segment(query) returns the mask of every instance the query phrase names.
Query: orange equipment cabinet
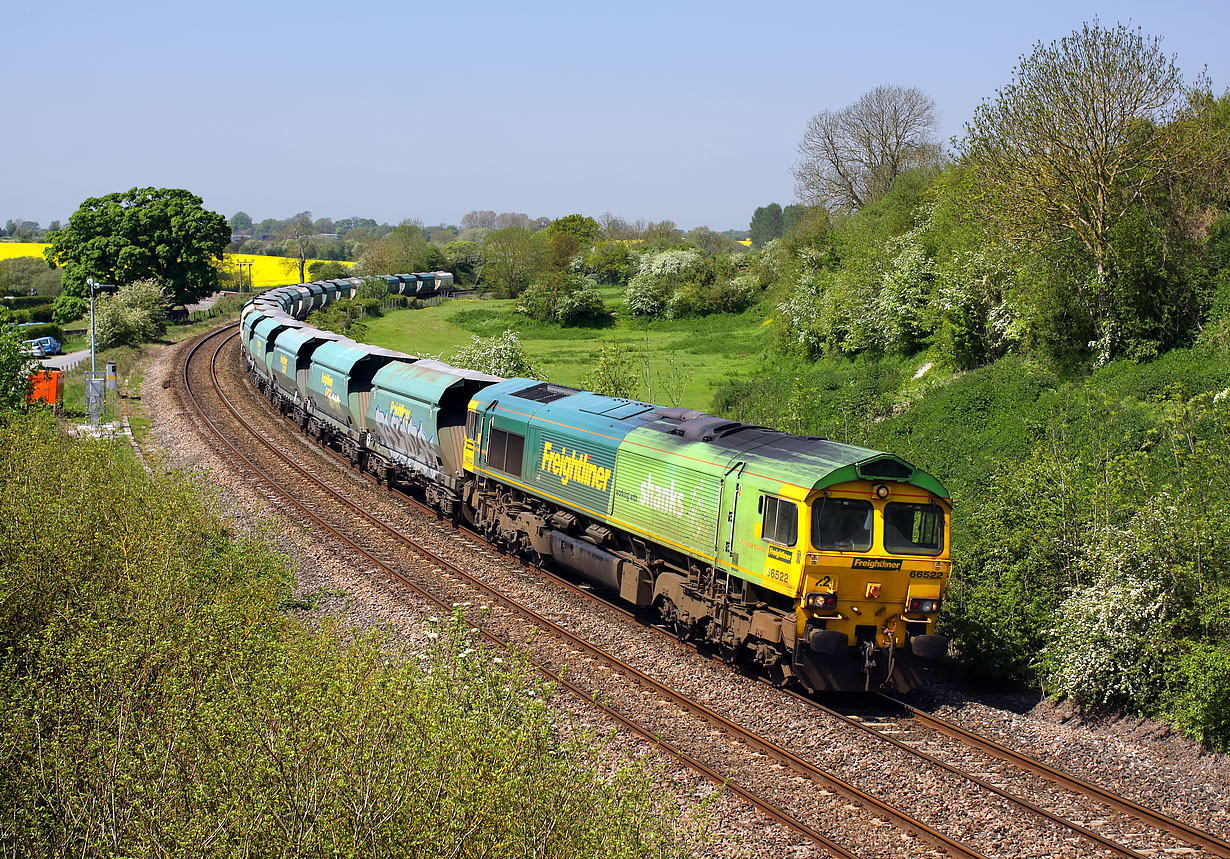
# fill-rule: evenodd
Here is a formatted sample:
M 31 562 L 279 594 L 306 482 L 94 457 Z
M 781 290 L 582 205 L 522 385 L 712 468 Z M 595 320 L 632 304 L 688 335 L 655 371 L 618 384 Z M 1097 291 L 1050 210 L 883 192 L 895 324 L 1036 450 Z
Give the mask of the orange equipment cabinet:
M 65 376 L 65 372 L 60 370 L 42 370 L 31 374 L 31 391 L 29 397 L 29 403 L 42 402 L 54 407 L 58 407 L 62 404 Z

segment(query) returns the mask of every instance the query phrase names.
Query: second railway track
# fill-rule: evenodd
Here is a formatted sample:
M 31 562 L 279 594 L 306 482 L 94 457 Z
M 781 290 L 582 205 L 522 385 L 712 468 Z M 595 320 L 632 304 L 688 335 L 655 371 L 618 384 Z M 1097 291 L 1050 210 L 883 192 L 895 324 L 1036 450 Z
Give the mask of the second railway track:
M 723 722 L 747 722 L 749 713 L 723 695 L 705 694 L 706 677 L 724 673 L 715 667 L 696 670 L 681 692 L 629 663 L 622 665 L 607 651 L 616 650 L 630 662 L 645 662 L 646 630 L 628 638 L 573 608 L 551 606 L 532 621 L 512 599 L 486 618 L 475 618 L 495 640 L 523 643 L 543 670 L 556 674 L 567 666 L 567 685 L 582 696 L 599 693 L 610 697 L 604 709 L 627 728 L 654 739 L 710 778 L 728 779 L 746 800 L 777 807 L 776 817 L 822 853 L 866 856 L 943 851 L 950 855 L 1144 855 L 1186 849 L 1185 842 L 1151 835 L 1136 849 L 1079 825 L 1077 830 L 1018 807 L 1008 790 L 990 791 L 956 772 L 892 769 L 896 778 L 878 778 L 851 760 L 859 756 L 890 760 L 882 745 L 808 723 L 817 718 L 774 691 L 777 701 L 761 710 L 755 730 Z M 494 552 L 475 548 L 436 523 L 424 521 L 322 457 L 316 457 L 311 472 L 333 472 L 325 483 L 289 461 L 309 455 L 308 444 L 292 436 L 289 444 L 276 444 L 269 436 L 287 439 L 286 425 L 269 413 L 239 375 L 233 350 L 224 349 L 215 334 L 214 347 L 199 347 L 184 365 L 184 387 L 189 397 L 200 398 L 202 414 L 220 424 L 214 431 L 246 459 L 249 473 L 263 472 L 287 499 L 293 498 L 341 540 L 350 542 L 376 565 L 421 590 L 444 611 L 455 603 L 503 599 L 485 583 L 496 582 L 499 593 L 534 591 L 526 573 L 512 568 Z M 527 628 L 529 622 L 557 637 L 549 645 Z M 407 545 L 428 542 L 413 550 L 427 561 L 407 564 Z M 213 372 L 221 352 L 228 354 L 221 380 Z M 714 740 L 718 726 L 739 740 Z M 1209 855 L 1225 855 L 1210 841 Z

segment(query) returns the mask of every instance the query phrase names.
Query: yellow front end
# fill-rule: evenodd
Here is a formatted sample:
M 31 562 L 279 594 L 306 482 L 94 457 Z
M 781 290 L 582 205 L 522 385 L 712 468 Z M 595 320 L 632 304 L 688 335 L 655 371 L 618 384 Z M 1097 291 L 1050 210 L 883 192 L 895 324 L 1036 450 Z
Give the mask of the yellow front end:
M 819 631 L 841 632 L 850 646 L 871 642 L 878 648 L 905 647 L 908 637 L 933 634 L 942 596 L 950 574 L 949 547 L 950 505 L 947 500 L 907 483 L 856 481 L 829 488 L 808 499 L 811 525 L 808 548 L 805 553 L 797 615 L 797 632 L 802 643 Z

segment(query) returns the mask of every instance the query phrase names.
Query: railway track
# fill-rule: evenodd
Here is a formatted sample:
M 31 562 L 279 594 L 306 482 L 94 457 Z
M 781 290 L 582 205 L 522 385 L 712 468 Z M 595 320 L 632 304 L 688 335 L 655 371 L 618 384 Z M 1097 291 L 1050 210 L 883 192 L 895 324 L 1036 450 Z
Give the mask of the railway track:
M 184 361 L 184 389 L 210 431 L 274 492 L 375 567 L 408 586 L 445 613 L 451 611 L 457 594 L 440 593 L 406 572 L 408 547 L 433 568 L 437 586 L 442 575 L 467 587 L 461 594 L 478 592 L 535 627 L 549 632 L 569 652 L 608 665 L 611 676 L 620 676 L 730 738 L 743 750 L 738 755 L 726 750 L 705 762 L 697 750 L 667 739 L 661 724 L 644 724 L 611 703 L 593 702 L 625 728 L 641 735 L 714 782 L 722 784 L 826 853 L 850 857 L 856 854 L 826 833 L 866 829 L 869 821 L 891 821 L 902 831 L 913 833 L 947 855 L 980 856 L 981 852 L 777 743 L 745 729 L 704 704 L 674 690 L 539 613 L 506 599 L 482 580 L 404 532 L 373 516 L 337 489 L 322 482 L 264 436 L 224 393 L 217 372 L 218 357 L 227 341 L 224 329 L 201 340 Z M 939 761 L 936 768 L 971 782 L 989 793 L 1074 832 L 1098 853 L 1126 856 L 1147 855 L 1011 794 L 1008 790 Z M 764 769 L 765 759 L 795 775 L 795 797 L 774 800 L 763 795 L 775 792 L 755 784 L 757 778 L 731 778 L 730 773 Z M 611 687 L 583 685 L 560 673 L 563 664 L 534 654 L 534 662 L 545 675 L 582 698 L 592 701 L 596 692 L 609 692 Z M 825 808 L 797 800 L 797 782 L 804 780 L 844 799 Z M 469 618 L 496 647 L 517 646 L 506 630 L 492 629 L 491 618 Z M 892 739 L 887 732 L 830 710 L 830 715 L 881 739 Z M 1227 856 L 1215 838 L 1199 845 L 1211 855 Z M 253 449 L 241 450 L 231 436 L 249 437 L 258 442 Z M 898 751 L 917 753 L 908 742 L 895 741 Z M 347 511 L 341 516 L 327 516 L 329 509 Z M 835 828 L 835 816 L 844 813 L 844 820 Z M 573 588 L 588 597 L 587 588 Z M 1168 847 L 1151 845 L 1149 852 Z

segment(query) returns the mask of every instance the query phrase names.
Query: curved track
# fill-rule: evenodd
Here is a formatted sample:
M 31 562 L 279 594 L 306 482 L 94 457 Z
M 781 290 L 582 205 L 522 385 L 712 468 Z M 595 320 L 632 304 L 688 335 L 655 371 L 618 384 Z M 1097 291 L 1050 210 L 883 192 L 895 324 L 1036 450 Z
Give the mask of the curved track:
M 804 778 L 835 791 L 953 855 L 974 857 L 982 854 L 787 750 L 740 727 L 704 705 L 673 690 L 548 619 L 508 599 L 465 570 L 374 516 L 282 453 L 246 421 L 218 383 L 216 362 L 228 340 L 223 329 L 204 337 L 186 357 L 183 374 L 184 390 L 210 431 L 244 464 L 245 471 L 258 477 L 300 511 L 300 515 L 347 545 L 351 550 L 449 613 L 453 604 L 406 574 L 396 557 L 401 551 L 373 553 L 372 541 L 411 548 L 420 557 L 551 634 L 570 648 L 591 655 L 665 700 L 712 725 L 757 754 L 767 756 Z M 909 717 L 937 731 L 1043 777 L 1215 855 L 1230 858 L 1230 844 L 1074 777 L 1055 771 L 1038 762 L 911 708 Z M 594 694 L 560 675 L 558 670 L 536 659 L 535 666 L 554 682 L 598 706 L 627 729 L 636 732 L 714 782 L 723 784 L 773 818 L 834 855 L 853 856 L 851 851 L 802 819 L 806 813 L 796 813 L 758 795 L 751 787 L 723 778 L 720 771 L 609 705 L 595 702 Z M 858 719 L 821 707 L 825 712 L 943 770 L 970 781 L 986 791 L 1067 828 L 1106 852 L 1126 857 L 1144 857 L 1143 853 L 1012 793 L 1006 789 L 927 754 Z M 258 441 L 259 454 L 244 453 L 227 434 L 236 430 Z M 345 510 L 351 527 L 342 528 L 317 512 L 327 506 Z M 469 619 L 497 647 L 517 646 L 488 628 L 482 618 Z M 193 380 L 205 378 L 208 367 L 208 388 Z M 587 589 L 568 586 L 592 599 Z M 309 501 L 300 489 L 310 486 Z M 234 425 L 234 429 L 218 425 L 220 420 Z M 211 354 L 205 345 L 217 341 Z M 209 413 L 220 411 L 217 420 Z

